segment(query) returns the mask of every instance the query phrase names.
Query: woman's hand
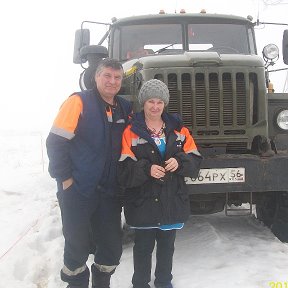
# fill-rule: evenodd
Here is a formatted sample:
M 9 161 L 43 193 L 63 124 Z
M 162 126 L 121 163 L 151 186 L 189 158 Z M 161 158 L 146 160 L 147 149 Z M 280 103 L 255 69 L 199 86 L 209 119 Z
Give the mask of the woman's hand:
M 172 172 L 176 171 L 179 166 L 178 162 L 175 158 L 171 158 L 166 161 L 165 162 L 165 170 L 166 172 L 170 171 L 168 172 Z
M 151 176 L 157 179 L 159 179 L 165 176 L 165 168 L 164 168 L 161 166 L 154 164 L 151 167 L 151 171 L 150 169 Z

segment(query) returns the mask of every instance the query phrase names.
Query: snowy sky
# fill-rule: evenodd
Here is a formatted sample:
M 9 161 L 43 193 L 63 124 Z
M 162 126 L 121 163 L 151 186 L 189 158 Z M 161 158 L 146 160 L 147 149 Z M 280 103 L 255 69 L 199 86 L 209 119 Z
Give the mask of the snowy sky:
M 61 219 L 55 193 L 55 183 L 49 176 L 47 172 L 47 160 L 45 156 L 42 160 L 40 135 L 36 133 L 25 134 L 8 132 L 0 134 L 0 173 L 1 177 L 0 186 L 0 229 L 1 233 L 0 242 L 0 288 L 63 288 L 67 286 L 60 280 L 59 271 L 62 266 L 63 240 L 61 229 Z M 177 233 L 173 272 L 174 277 L 173 282 L 175 288 L 200 288 L 204 287 L 223 288 L 286 288 L 288 284 L 287 270 L 288 264 L 288 243 L 282 243 L 265 227 L 253 216 L 228 217 L 221 213 L 211 215 L 191 216 L 184 228 Z M 132 243 L 127 243 L 124 247 L 120 265 L 113 277 L 111 288 L 131 288 L 131 278 L 133 270 L 132 253 Z M 92 257 L 87 264 L 92 264 Z
M 265 5 L 263 0 L 232 0 L 228 2 L 224 0 L 145 0 L 142 5 L 139 1 L 131 0 L 109 2 L 106 8 L 97 1 L 93 0 L 70 1 L 46 0 L 11 0 L 2 2 L 0 22 L 1 42 L 0 48 L 1 58 L 1 89 L 2 95 L 1 99 L 0 128 L 17 129 L 45 129 L 49 128 L 61 103 L 73 92 L 79 90 L 78 83 L 78 78 L 82 68 L 72 62 L 75 30 L 80 28 L 82 20 L 88 20 L 104 22 L 109 22 L 113 16 L 119 18 L 134 15 L 158 13 L 160 9 L 164 9 L 167 13 L 179 12 L 181 8 L 185 8 L 187 12 L 198 12 L 203 8 L 212 13 L 225 13 L 243 16 L 252 15 L 255 20 L 259 14 L 261 21 L 278 22 L 276 21 L 287 22 L 288 0 L 264 0 L 270 3 L 281 3 L 277 5 Z M 275 29 L 263 31 L 259 42 L 258 49 L 260 53 L 264 45 L 272 42 L 280 44 L 284 27 L 280 27 L 281 33 L 275 33 Z M 279 92 L 283 91 L 284 81 L 283 75 L 277 87 Z
M 19 130 L 48 129 L 60 104 L 72 92 L 78 90 L 78 79 L 81 69 L 72 63 L 74 32 L 80 27 L 81 21 L 86 20 L 109 22 L 113 16 L 120 18 L 126 16 L 158 12 L 162 8 L 171 13 L 185 7 L 187 12 L 197 12 L 204 8 L 209 12 L 227 13 L 243 16 L 252 15 L 255 20 L 259 9 L 260 21 L 279 22 L 287 22 L 287 5 L 265 6 L 261 0 L 224 1 L 206 0 L 181 1 L 165 0 L 145 0 L 143 5 L 136 0 L 116 1 L 105 9 L 94 0 L 69 1 L 53 0 L 47 1 L 25 0 L 2 1 L 0 23 L 1 41 L 0 50 L 1 56 L 1 76 L 0 151 L 0 198 L 0 288 L 65 288 L 59 277 L 59 270 L 62 264 L 63 237 L 61 231 L 61 221 L 55 195 L 55 183 L 47 173 L 47 158 L 42 150 L 46 135 L 41 133 L 23 134 L 1 131 L 5 128 Z M 175 288 L 211 287 L 216 288 L 274 288 L 287 287 L 288 245 L 280 242 L 273 234 L 253 217 L 227 217 L 220 213 L 215 215 L 205 216 L 193 216 L 177 236 L 174 266 L 174 280 Z M 132 247 L 129 243 L 124 248 L 123 256 L 112 283 L 112 288 L 129 288 L 132 271 Z M 281 42 L 283 28 L 278 34 L 271 30 L 262 33 L 259 53 L 264 44 Z M 283 89 L 280 82 L 279 90 Z

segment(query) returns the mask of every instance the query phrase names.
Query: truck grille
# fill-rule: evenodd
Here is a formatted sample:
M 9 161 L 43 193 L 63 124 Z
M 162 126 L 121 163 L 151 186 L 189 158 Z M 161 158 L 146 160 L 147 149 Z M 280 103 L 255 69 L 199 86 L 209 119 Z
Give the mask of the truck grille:
M 173 113 L 179 113 L 182 117 L 184 124 L 203 145 L 214 146 L 209 139 L 212 137 L 214 144 L 225 147 L 227 153 L 246 153 L 248 145 L 248 137 L 246 133 L 247 128 L 258 121 L 257 109 L 253 109 L 257 104 L 257 97 L 253 97 L 257 94 L 257 77 L 255 73 L 239 72 L 216 72 L 210 73 L 202 69 L 201 72 L 194 71 L 187 73 L 180 71 L 176 73 L 161 74 L 157 74 L 153 77 L 164 81 L 168 86 L 170 94 L 170 99 L 168 107 L 168 112 Z
M 181 114 L 185 125 L 196 131 L 198 135 L 238 135 L 245 134 L 245 127 L 248 123 L 247 110 L 247 92 L 245 77 L 244 73 L 224 73 L 219 75 L 216 73 L 199 73 L 191 74 L 187 73 L 179 74 L 172 73 L 168 75 L 168 86 L 170 93 L 170 100 L 168 108 L 168 112 Z

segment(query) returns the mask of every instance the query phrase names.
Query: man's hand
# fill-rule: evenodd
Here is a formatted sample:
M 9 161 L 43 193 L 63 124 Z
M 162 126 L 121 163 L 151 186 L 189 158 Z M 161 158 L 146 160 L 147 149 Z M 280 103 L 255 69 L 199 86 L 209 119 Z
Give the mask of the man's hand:
M 69 188 L 73 183 L 73 178 L 70 178 L 62 182 L 63 191 L 64 190 L 65 190 Z

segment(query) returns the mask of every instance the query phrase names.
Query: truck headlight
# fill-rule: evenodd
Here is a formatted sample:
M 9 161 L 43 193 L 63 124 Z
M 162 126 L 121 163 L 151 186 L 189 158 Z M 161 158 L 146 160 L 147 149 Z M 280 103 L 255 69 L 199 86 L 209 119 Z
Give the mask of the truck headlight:
M 267 59 L 272 60 L 278 57 L 279 57 L 279 48 L 274 44 L 269 44 L 264 47 L 262 52 L 264 57 Z
M 282 110 L 282 112 L 281 110 L 277 116 L 276 121 L 279 128 L 283 130 L 288 130 L 288 110 Z

